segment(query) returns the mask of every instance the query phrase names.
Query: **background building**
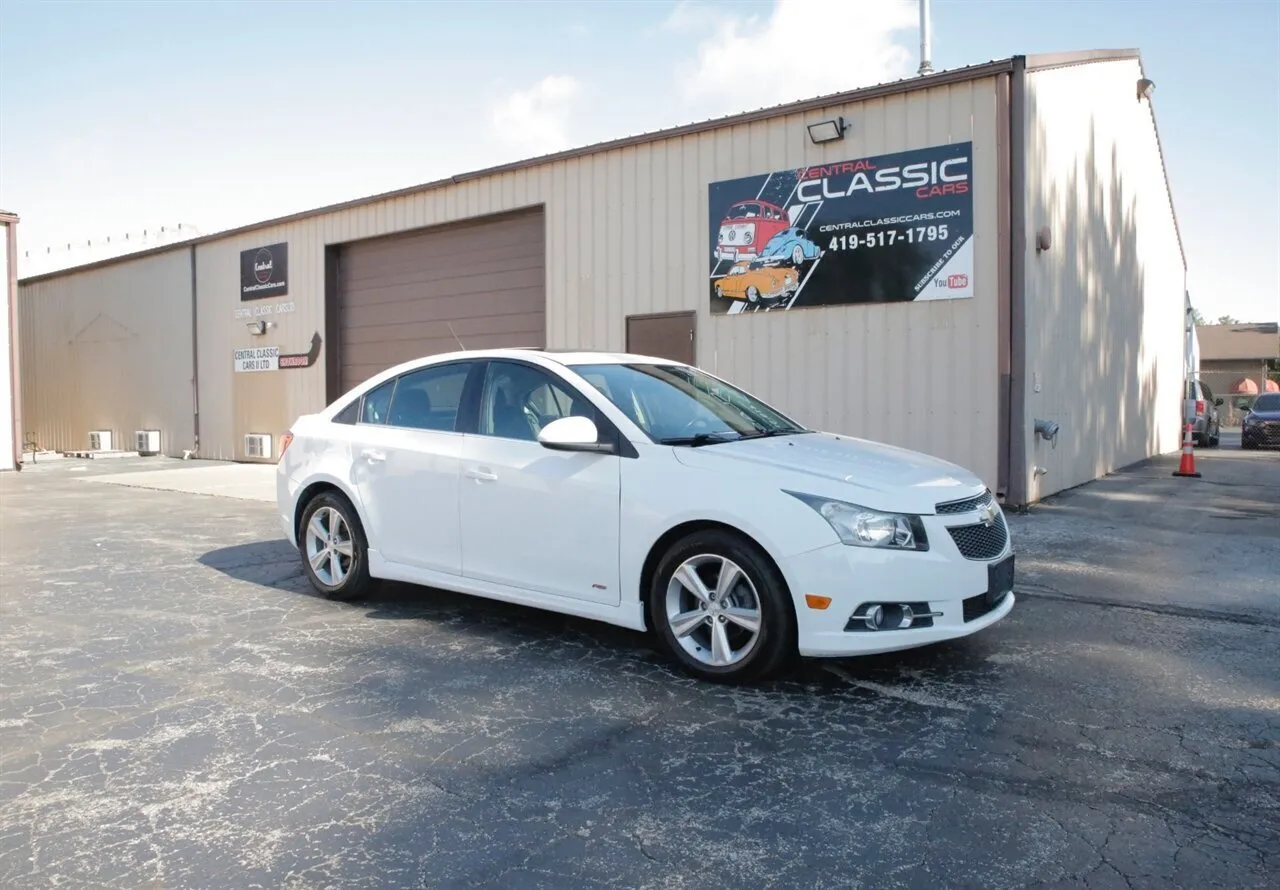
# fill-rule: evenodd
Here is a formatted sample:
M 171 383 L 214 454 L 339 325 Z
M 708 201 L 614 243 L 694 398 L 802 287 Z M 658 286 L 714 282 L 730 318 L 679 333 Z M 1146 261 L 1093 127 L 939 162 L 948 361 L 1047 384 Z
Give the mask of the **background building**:
M 21 281 L 25 429 L 43 448 L 84 449 L 93 431 L 109 431 L 114 447 L 131 448 L 137 430 L 157 430 L 163 453 L 235 460 L 273 459 L 280 432 L 360 381 L 401 360 L 465 346 L 539 345 L 648 352 L 689 360 L 741 384 L 810 425 L 916 448 L 970 467 L 1011 504 L 1026 503 L 1178 445 L 1185 356 L 1185 261 L 1167 184 L 1147 79 L 1136 50 L 1012 58 L 620 140 L 490 169 Z
M 0 470 L 18 469 L 21 450 L 21 394 L 19 384 L 17 329 L 17 296 L 16 229 L 19 219 L 16 214 L 0 210 L 0 286 L 3 290 L 4 298 L 0 313 L 0 374 L 0 416 L 5 422 L 5 429 L 0 435 Z
M 1244 413 L 1240 407 L 1251 405 L 1257 393 L 1280 390 L 1280 324 L 1272 322 L 1256 324 L 1246 323 L 1196 326 L 1201 345 L 1200 379 L 1214 395 L 1225 400 L 1222 410 L 1224 423 L 1238 424 Z

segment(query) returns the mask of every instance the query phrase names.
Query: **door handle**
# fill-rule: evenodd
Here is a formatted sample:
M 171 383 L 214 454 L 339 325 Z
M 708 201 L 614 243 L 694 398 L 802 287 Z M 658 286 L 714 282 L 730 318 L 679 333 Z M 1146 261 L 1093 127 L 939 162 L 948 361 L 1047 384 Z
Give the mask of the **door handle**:
M 385 461 L 385 454 L 382 452 L 371 448 L 367 448 L 361 451 L 361 456 L 368 461 L 372 463 L 377 463 Z
M 466 475 L 470 478 L 480 481 L 496 481 L 498 478 L 497 474 L 487 470 L 476 468 L 471 468 L 466 471 Z

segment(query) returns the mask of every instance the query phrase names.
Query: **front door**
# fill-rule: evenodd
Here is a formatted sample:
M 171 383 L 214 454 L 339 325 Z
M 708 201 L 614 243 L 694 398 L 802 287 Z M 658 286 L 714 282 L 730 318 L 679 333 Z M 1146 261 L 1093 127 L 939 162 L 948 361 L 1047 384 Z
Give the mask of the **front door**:
M 365 395 L 353 445 L 353 462 L 357 487 L 367 512 L 369 545 L 388 562 L 456 575 L 461 574 L 460 459 L 464 436 L 454 431 L 463 389 L 475 362 L 461 361 L 410 372 L 379 386 Z
M 476 433 L 465 436 L 461 466 L 462 560 L 463 576 L 537 592 L 608 604 L 619 604 L 620 459 L 615 455 L 547 450 L 536 441 L 539 429 L 557 418 L 579 414 L 593 416 L 594 407 L 564 382 L 542 368 L 513 361 L 491 361 L 480 396 Z

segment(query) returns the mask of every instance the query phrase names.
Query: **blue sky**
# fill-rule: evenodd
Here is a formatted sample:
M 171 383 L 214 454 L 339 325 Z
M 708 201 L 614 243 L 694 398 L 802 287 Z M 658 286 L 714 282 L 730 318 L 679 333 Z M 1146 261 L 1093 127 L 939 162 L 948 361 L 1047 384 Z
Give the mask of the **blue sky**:
M 915 4 L 882 0 L 761 0 L 757 2 L 626 2 L 622 0 L 354 2 L 26 2 L 0 3 L 0 207 L 22 214 L 21 249 L 92 259 L 81 245 L 184 223 L 206 232 L 562 148 L 913 74 L 919 59 Z M 933 0 L 933 63 L 938 70 L 1018 54 L 1092 48 L 1138 47 L 1156 87 L 1155 104 L 1189 261 L 1193 302 L 1211 320 L 1224 313 L 1245 320 L 1280 320 L 1280 0 Z M 723 62 L 764 43 L 766 34 L 806 46 L 803 59 L 774 53 L 766 91 L 744 92 L 739 69 Z

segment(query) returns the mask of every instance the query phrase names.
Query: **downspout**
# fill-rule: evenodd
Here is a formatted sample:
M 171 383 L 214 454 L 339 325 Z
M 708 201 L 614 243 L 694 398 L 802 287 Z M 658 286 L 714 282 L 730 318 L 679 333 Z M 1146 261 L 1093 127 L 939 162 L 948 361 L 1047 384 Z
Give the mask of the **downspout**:
M 197 246 L 193 243 L 190 248 L 191 298 L 191 309 L 192 313 L 191 328 L 192 352 L 193 359 L 192 374 L 193 422 L 194 439 L 193 450 L 183 456 L 198 456 L 200 449 L 200 426 L 199 393 L 198 307 L 197 292 Z
M 1007 504 L 1024 510 L 1028 501 L 1026 423 L 1026 279 L 1027 221 L 1026 56 L 1014 56 L 1011 76 L 1009 113 L 1010 149 L 1010 303 L 1009 322 L 1010 358 L 1008 456 L 1009 480 Z

